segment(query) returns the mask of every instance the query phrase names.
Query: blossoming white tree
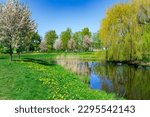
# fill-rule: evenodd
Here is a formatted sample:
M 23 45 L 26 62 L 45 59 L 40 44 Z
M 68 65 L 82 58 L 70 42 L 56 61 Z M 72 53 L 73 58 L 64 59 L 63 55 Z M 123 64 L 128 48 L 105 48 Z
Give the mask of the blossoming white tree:
M 89 50 L 90 47 L 92 42 L 89 36 L 87 35 L 85 35 L 83 39 L 83 46 L 84 50 Z
M 54 44 L 54 49 L 56 50 L 60 50 L 62 47 L 62 43 L 60 39 L 57 39 Z
M 0 40 L 5 47 L 9 48 L 10 52 L 10 63 L 12 60 L 12 54 L 13 48 L 19 48 L 25 44 L 28 38 L 27 39 L 27 35 L 30 35 L 28 34 L 36 29 L 36 26 L 34 22 L 31 18 L 31 13 L 26 5 L 19 3 L 19 1 L 17 0 L 9 0 L 5 3 L 1 3 L 0 6 Z
M 48 49 L 46 41 L 45 40 L 41 42 L 39 46 L 40 46 L 40 50 L 43 52 L 47 52 Z
M 76 43 L 74 39 L 72 37 L 68 42 L 68 49 L 71 50 L 75 50 L 76 47 Z

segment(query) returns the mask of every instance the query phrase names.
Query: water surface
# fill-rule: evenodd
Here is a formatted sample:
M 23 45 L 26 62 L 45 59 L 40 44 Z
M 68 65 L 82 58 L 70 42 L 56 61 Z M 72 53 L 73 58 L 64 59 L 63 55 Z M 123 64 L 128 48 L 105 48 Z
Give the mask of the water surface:
M 88 62 L 82 61 L 78 59 L 72 58 L 67 58 L 65 59 L 58 59 L 57 62 L 59 64 L 69 70 L 70 70 L 79 75 L 88 75 L 90 79 L 89 83 L 89 87 L 94 90 L 103 90 L 110 93 L 110 92 L 114 92 L 115 93 L 117 97 L 123 97 L 127 99 L 134 100 L 145 100 L 150 99 L 150 70 L 148 67 L 147 69 L 143 68 L 136 68 L 132 66 L 124 65 L 114 65 L 106 64 L 98 62 Z

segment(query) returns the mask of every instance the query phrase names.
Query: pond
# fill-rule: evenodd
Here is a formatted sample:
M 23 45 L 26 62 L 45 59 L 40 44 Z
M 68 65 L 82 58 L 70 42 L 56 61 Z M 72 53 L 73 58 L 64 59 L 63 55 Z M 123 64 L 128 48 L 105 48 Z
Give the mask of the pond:
M 79 60 L 78 58 L 73 58 L 67 57 L 69 58 L 61 59 L 57 59 L 57 63 L 62 66 L 71 71 L 79 75 L 88 75 L 90 79 L 89 82 L 89 87 L 94 90 L 103 90 L 109 93 L 113 92 L 114 93 L 115 93 L 117 97 L 124 97 L 125 99 L 134 100 L 146 100 L 150 99 L 150 69 L 140 68 L 136 68 L 132 66 L 124 65 L 118 65 L 108 64 L 100 62 L 88 61 Z

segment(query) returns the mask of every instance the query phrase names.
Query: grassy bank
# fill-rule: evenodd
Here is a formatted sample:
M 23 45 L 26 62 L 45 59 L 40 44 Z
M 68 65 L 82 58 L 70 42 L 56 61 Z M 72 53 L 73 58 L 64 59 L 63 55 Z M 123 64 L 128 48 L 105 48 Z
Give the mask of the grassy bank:
M 79 76 L 71 72 L 66 70 L 62 67 L 56 64 L 49 59 L 54 59 L 57 54 L 53 53 L 54 54 L 26 54 L 22 55 L 21 60 L 17 60 L 18 56 L 14 56 L 14 60 L 12 64 L 9 64 L 8 60 L 9 60 L 8 55 L 0 55 L 0 99 L 61 99 L 65 100 L 74 99 L 74 100 L 78 99 L 82 100 L 83 99 L 87 100 L 88 99 L 115 99 L 115 95 L 113 94 L 107 94 L 106 92 L 100 91 L 95 91 L 90 89 L 89 86 L 81 81 Z
M 60 53 L 58 54 L 60 55 L 69 56 L 73 55 L 74 56 L 78 56 L 80 59 L 85 61 L 86 60 L 90 61 L 88 60 L 93 61 L 105 61 L 105 51 L 100 51 L 96 52 L 71 52 L 67 53 L 69 52 L 64 53 L 66 52 Z
M 106 62 L 106 59 L 105 54 L 107 53 L 104 51 L 99 51 L 97 52 L 87 52 L 77 53 L 73 53 L 69 54 L 71 53 L 67 53 L 64 55 L 72 55 L 79 56 L 79 57 L 82 61 L 82 58 L 85 62 L 85 60 L 89 60 L 92 61 L 90 60 L 95 61 L 102 61 Z M 142 59 L 144 60 L 129 61 L 125 60 L 127 61 L 123 60 L 125 61 L 109 60 L 107 61 L 108 63 L 112 63 L 116 64 L 120 63 L 125 64 L 132 65 L 136 67 L 140 66 L 145 67 L 149 67 L 150 65 L 150 59 Z M 62 54 L 64 54 L 63 52 Z

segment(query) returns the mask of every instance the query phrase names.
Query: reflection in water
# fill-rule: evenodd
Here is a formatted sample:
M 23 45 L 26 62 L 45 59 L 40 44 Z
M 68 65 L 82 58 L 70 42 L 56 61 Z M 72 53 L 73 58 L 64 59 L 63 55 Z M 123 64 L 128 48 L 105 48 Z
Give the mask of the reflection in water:
M 90 78 L 90 88 L 104 90 L 108 92 L 115 92 L 118 98 L 119 97 L 124 97 L 127 99 L 137 99 L 135 100 L 142 99 L 150 99 L 150 70 L 142 69 L 136 69 L 133 67 L 125 65 L 120 66 L 112 65 L 106 65 L 96 62 L 83 62 L 78 59 L 79 58 L 69 57 L 65 57 L 65 59 L 59 58 L 57 61 L 57 63 L 70 70 L 80 75 L 88 75 Z
M 90 87 L 93 89 L 98 89 L 105 90 L 109 92 L 113 91 L 113 86 L 111 81 L 107 79 L 104 79 L 99 76 L 95 73 L 93 73 L 95 72 L 91 73 L 90 78 Z
M 90 83 L 90 87 L 93 89 L 101 89 L 101 84 L 100 77 L 95 74 L 96 73 L 91 73 L 90 78 L 91 76 Z
M 73 71 L 73 72 L 78 74 L 81 75 L 88 75 L 90 72 L 90 68 L 89 70 L 88 63 L 86 62 L 82 62 L 78 60 L 80 59 L 70 56 L 65 57 L 65 60 L 63 56 L 62 56 L 58 58 L 57 59 L 57 63 L 62 66 L 68 69 L 69 70 Z

